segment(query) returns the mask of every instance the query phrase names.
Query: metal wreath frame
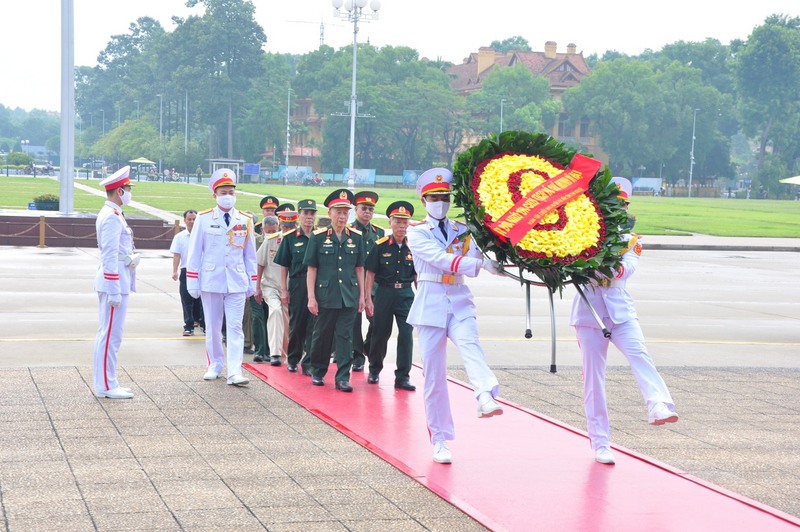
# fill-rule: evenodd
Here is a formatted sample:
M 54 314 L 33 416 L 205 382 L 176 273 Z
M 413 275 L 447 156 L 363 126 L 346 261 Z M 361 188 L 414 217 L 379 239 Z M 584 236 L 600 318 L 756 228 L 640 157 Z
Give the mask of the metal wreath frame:
M 525 338 L 532 338 L 531 313 L 531 303 L 530 290 L 531 286 L 539 286 L 547 288 L 549 298 L 549 302 L 551 329 L 551 356 L 550 373 L 557 373 L 556 356 L 556 323 L 555 321 L 553 291 L 543 282 L 525 278 L 524 275 L 517 275 L 512 273 L 505 269 L 507 265 L 501 264 L 499 274 L 515 280 L 525 285 L 525 305 L 526 323 Z M 582 300 L 589 310 L 602 331 L 604 337 L 609 338 L 611 334 L 589 301 L 579 284 L 570 279 L 565 282 L 568 284 L 573 284 Z

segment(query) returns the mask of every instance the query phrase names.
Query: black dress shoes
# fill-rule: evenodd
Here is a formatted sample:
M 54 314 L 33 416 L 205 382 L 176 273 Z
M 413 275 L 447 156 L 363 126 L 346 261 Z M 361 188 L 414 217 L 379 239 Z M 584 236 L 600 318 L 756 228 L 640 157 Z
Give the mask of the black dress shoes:
M 280 366 L 281 364 L 281 357 L 279 356 L 271 356 L 270 359 L 270 365 L 273 366 Z
M 396 389 L 400 389 L 408 391 L 414 391 L 416 390 L 416 386 L 410 383 L 411 382 L 407 379 L 400 381 L 396 381 L 394 386 Z
M 291 364 L 287 364 L 287 369 L 289 372 L 293 372 L 293 373 L 298 371 L 297 364 L 293 364 L 289 363 Z
M 352 366 L 352 371 L 355 372 L 363 372 L 364 370 L 364 364 L 357 364 Z
M 265 359 L 262 355 L 258 354 L 256 354 L 253 359 L 254 362 L 264 362 L 265 360 Z
M 307 376 L 312 376 L 310 369 L 306 368 L 302 368 L 302 375 Z
M 344 392 L 351 392 L 353 391 L 353 387 L 346 381 L 338 381 L 335 386 L 337 390 Z
M 379 374 L 369 373 L 367 381 L 370 384 L 378 384 L 379 380 Z
M 324 386 L 324 379 L 321 377 L 312 376 L 311 383 L 316 386 Z

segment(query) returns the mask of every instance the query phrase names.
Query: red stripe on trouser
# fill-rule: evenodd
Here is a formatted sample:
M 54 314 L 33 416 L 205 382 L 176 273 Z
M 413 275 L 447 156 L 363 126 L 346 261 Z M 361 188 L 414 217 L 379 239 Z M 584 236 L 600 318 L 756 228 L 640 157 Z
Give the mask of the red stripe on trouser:
M 106 390 L 109 391 L 107 366 L 108 358 L 108 351 L 113 323 L 113 318 L 115 307 L 112 306 L 110 312 L 109 323 L 107 331 L 107 335 L 105 347 L 104 360 L 104 379 Z

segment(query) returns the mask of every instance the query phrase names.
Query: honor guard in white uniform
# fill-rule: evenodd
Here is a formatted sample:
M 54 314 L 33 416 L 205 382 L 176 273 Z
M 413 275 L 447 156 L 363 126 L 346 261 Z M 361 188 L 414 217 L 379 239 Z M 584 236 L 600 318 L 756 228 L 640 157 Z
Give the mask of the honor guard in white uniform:
M 207 371 L 203 378 L 209 381 L 219 377 L 223 369 L 224 361 L 221 333 L 223 313 L 226 317 L 227 336 L 227 384 L 240 386 L 248 384 L 250 380 L 241 374 L 244 348 L 244 336 L 242 327 L 245 301 L 255 293 L 257 277 L 255 239 L 252 217 L 234 208 L 235 202 L 236 173 L 230 169 L 219 169 L 213 173 L 209 181 L 209 187 L 217 203 L 217 207 L 199 213 L 190 237 L 187 264 L 187 288 L 192 297 L 202 297 L 206 329 Z
M 94 347 L 93 377 L 96 396 L 117 399 L 133 398 L 132 390 L 119 386 L 116 371 L 119 348 L 121 344 L 129 294 L 135 291 L 135 268 L 140 258 L 134 251 L 132 232 L 125 219 L 121 207 L 130 203 L 132 196 L 129 175 L 130 167 L 126 166 L 100 183 L 106 190 L 107 200 L 98 214 L 96 225 L 97 240 L 100 253 L 100 261 L 93 286 L 99 297 L 99 324 Z
M 678 418 L 672 398 L 647 349 L 632 298 L 626 287 L 627 280 L 636 272 L 642 250 L 641 240 L 638 235 L 630 233 L 624 236 L 628 244 L 622 255 L 622 261 L 614 278 L 600 277 L 584 289 L 586 297 L 611 334 L 610 338 L 604 337 L 602 330 L 584 301 L 576 294 L 572 306 L 570 323 L 575 329 L 583 360 L 584 390 L 584 404 L 587 421 L 587 429 L 597 462 L 614 465 L 614 457 L 610 450 L 609 422 L 605 386 L 605 377 L 609 342 L 613 343 L 627 358 L 648 408 L 648 421 L 653 425 L 676 422 Z M 632 190 L 631 181 L 615 176 L 612 180 L 620 189 L 619 197 L 627 209 Z
M 417 329 L 424 374 L 424 396 L 427 421 L 434 452 L 433 459 L 439 463 L 451 463 L 452 455 L 445 442 L 454 439 L 455 435 L 447 385 L 446 343 L 448 338 L 459 348 L 469 380 L 474 387 L 479 417 L 488 417 L 502 413 L 502 408 L 494 400 L 498 392 L 498 381 L 486 362 L 484 353 L 479 343 L 476 319 L 476 309 L 471 292 L 464 282 L 464 277 L 476 277 L 482 268 L 492 273 L 498 273 L 498 262 L 483 258 L 480 250 L 473 242 L 466 225 L 446 218 L 450 200 L 452 173 L 445 168 L 434 168 L 423 173 L 417 181 L 417 191 L 428 214 L 423 223 L 409 228 L 407 238 L 417 275 L 418 289 L 406 321 Z

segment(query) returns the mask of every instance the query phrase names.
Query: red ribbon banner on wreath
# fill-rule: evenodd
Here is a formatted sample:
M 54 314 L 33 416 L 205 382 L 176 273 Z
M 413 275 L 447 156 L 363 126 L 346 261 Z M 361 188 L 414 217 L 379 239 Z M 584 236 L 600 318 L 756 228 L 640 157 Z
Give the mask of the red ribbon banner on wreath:
M 586 192 L 590 182 L 602 165 L 600 161 L 595 160 L 577 153 L 568 167 L 562 173 L 555 176 L 536 187 L 516 203 L 513 207 L 497 220 L 487 224 L 491 231 L 505 241 L 509 241 L 516 246 L 523 237 L 539 223 L 545 216 Z

